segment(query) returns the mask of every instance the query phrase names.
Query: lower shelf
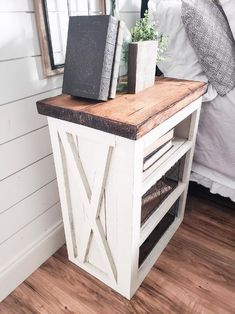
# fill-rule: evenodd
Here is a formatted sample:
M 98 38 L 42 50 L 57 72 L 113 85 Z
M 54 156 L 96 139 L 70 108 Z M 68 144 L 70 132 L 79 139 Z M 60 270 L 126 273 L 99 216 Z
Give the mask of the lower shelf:
M 182 171 L 184 164 L 184 156 L 179 161 L 175 163 L 175 165 L 168 170 L 166 174 L 162 176 L 160 180 L 159 180 L 142 196 L 141 219 L 141 225 L 143 225 L 154 212 L 158 210 L 159 207 L 162 203 L 174 190 L 180 183 L 182 179 Z
M 166 214 L 161 220 L 148 237 L 142 244 L 140 247 L 139 252 L 139 267 L 140 267 L 157 243 L 162 237 L 174 221 L 177 215 L 178 211 L 178 201 L 174 203 L 174 204 Z

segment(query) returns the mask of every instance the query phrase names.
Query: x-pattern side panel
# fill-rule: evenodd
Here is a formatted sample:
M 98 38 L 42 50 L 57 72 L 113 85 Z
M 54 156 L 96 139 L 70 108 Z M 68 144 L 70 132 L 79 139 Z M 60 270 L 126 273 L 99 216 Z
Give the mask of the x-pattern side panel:
M 103 146 L 104 150 L 99 165 L 96 170 L 92 191 L 90 186 L 80 158 L 79 149 L 75 144 L 73 136 L 70 134 L 60 131 L 59 134 L 65 150 L 66 151 L 66 155 L 75 175 L 75 178 L 79 187 L 79 191 L 81 198 L 86 210 L 87 218 L 86 222 L 84 225 L 83 232 L 80 244 L 80 248 L 78 255 L 82 263 L 86 263 L 87 255 L 89 250 L 91 234 L 92 233 L 95 238 L 100 250 L 103 254 L 104 259 L 106 262 L 106 268 L 110 276 L 116 281 L 117 279 L 117 272 L 109 246 L 106 237 L 103 227 L 99 218 L 102 200 L 104 195 L 104 191 L 109 171 L 113 147 L 111 146 Z

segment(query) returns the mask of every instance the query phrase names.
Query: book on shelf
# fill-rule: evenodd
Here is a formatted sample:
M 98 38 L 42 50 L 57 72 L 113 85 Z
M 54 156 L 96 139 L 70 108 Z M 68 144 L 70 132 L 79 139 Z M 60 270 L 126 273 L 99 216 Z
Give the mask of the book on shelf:
M 141 205 L 142 210 L 141 211 L 141 223 L 144 223 L 151 215 L 161 204 L 166 198 L 176 187 L 178 183 L 177 181 L 174 181 L 166 179 L 161 179 L 154 185 L 143 195 Z
M 111 83 L 110 87 L 109 98 L 113 99 L 114 98 L 116 97 L 117 86 L 119 77 L 119 72 L 122 55 L 122 50 L 124 35 L 124 28 L 125 24 L 123 21 L 119 21 L 118 32 L 116 43 L 115 55 L 114 58 L 112 74 L 111 79 Z
M 169 150 L 172 148 L 172 140 L 169 141 L 161 146 L 149 155 L 148 156 L 144 158 L 144 164 L 143 168 L 144 172 L 146 170 L 159 159 Z
M 174 135 L 174 129 L 172 129 L 154 142 L 144 150 L 144 157 L 146 157 L 153 152 L 158 149 L 158 148 L 172 139 L 173 139 Z
M 64 70 L 64 78 L 62 92 L 75 96 L 104 101 L 108 99 L 110 87 L 111 77 L 117 34 L 118 24 L 118 20 L 112 16 L 106 15 L 97 15 L 95 16 L 71 16 L 69 22 L 67 46 Z
M 165 153 L 156 161 L 148 168 L 144 170 L 143 175 L 143 180 L 147 179 L 147 177 L 151 175 L 154 171 L 169 159 L 172 155 L 174 153 L 187 141 L 185 139 L 185 141 L 176 137 L 173 142 L 173 139 L 172 141 L 172 145 L 170 149 Z
M 142 199 L 142 206 L 147 206 L 148 204 L 153 202 L 156 206 L 156 200 L 161 197 L 162 200 L 166 194 L 167 195 L 170 191 L 174 190 L 173 189 L 172 184 L 169 184 L 165 183 L 165 185 L 160 189 L 153 187 L 152 191 L 151 188 L 149 193 L 145 196 L 145 194 Z

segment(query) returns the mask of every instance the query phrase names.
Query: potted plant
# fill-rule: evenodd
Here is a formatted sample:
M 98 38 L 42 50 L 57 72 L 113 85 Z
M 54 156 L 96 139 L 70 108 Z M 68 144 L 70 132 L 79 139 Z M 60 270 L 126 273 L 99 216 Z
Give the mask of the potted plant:
M 157 32 L 155 24 L 151 23 L 150 24 L 148 12 L 146 11 L 144 16 L 145 17 L 136 22 L 135 27 L 131 31 L 132 41 L 129 45 L 128 56 L 128 93 L 136 93 L 154 85 L 155 80 L 155 76 L 156 66 L 157 60 L 162 60 L 163 59 L 161 55 L 166 48 L 167 44 L 167 37 Z

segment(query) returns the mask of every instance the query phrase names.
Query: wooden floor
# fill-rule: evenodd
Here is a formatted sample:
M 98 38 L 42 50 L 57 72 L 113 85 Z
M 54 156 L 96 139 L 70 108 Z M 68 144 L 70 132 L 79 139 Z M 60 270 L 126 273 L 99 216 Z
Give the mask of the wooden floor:
M 13 313 L 100 313 L 104 314 L 109 313 L 215 313 L 223 314 L 228 313 L 235 313 L 235 210 L 216 204 L 211 201 L 190 196 L 187 203 L 187 214 L 182 225 L 131 301 L 125 299 L 72 264 L 67 260 L 66 247 L 62 248 L 36 271 L 8 297 L 0 305 L 0 313 L 8 314 Z

